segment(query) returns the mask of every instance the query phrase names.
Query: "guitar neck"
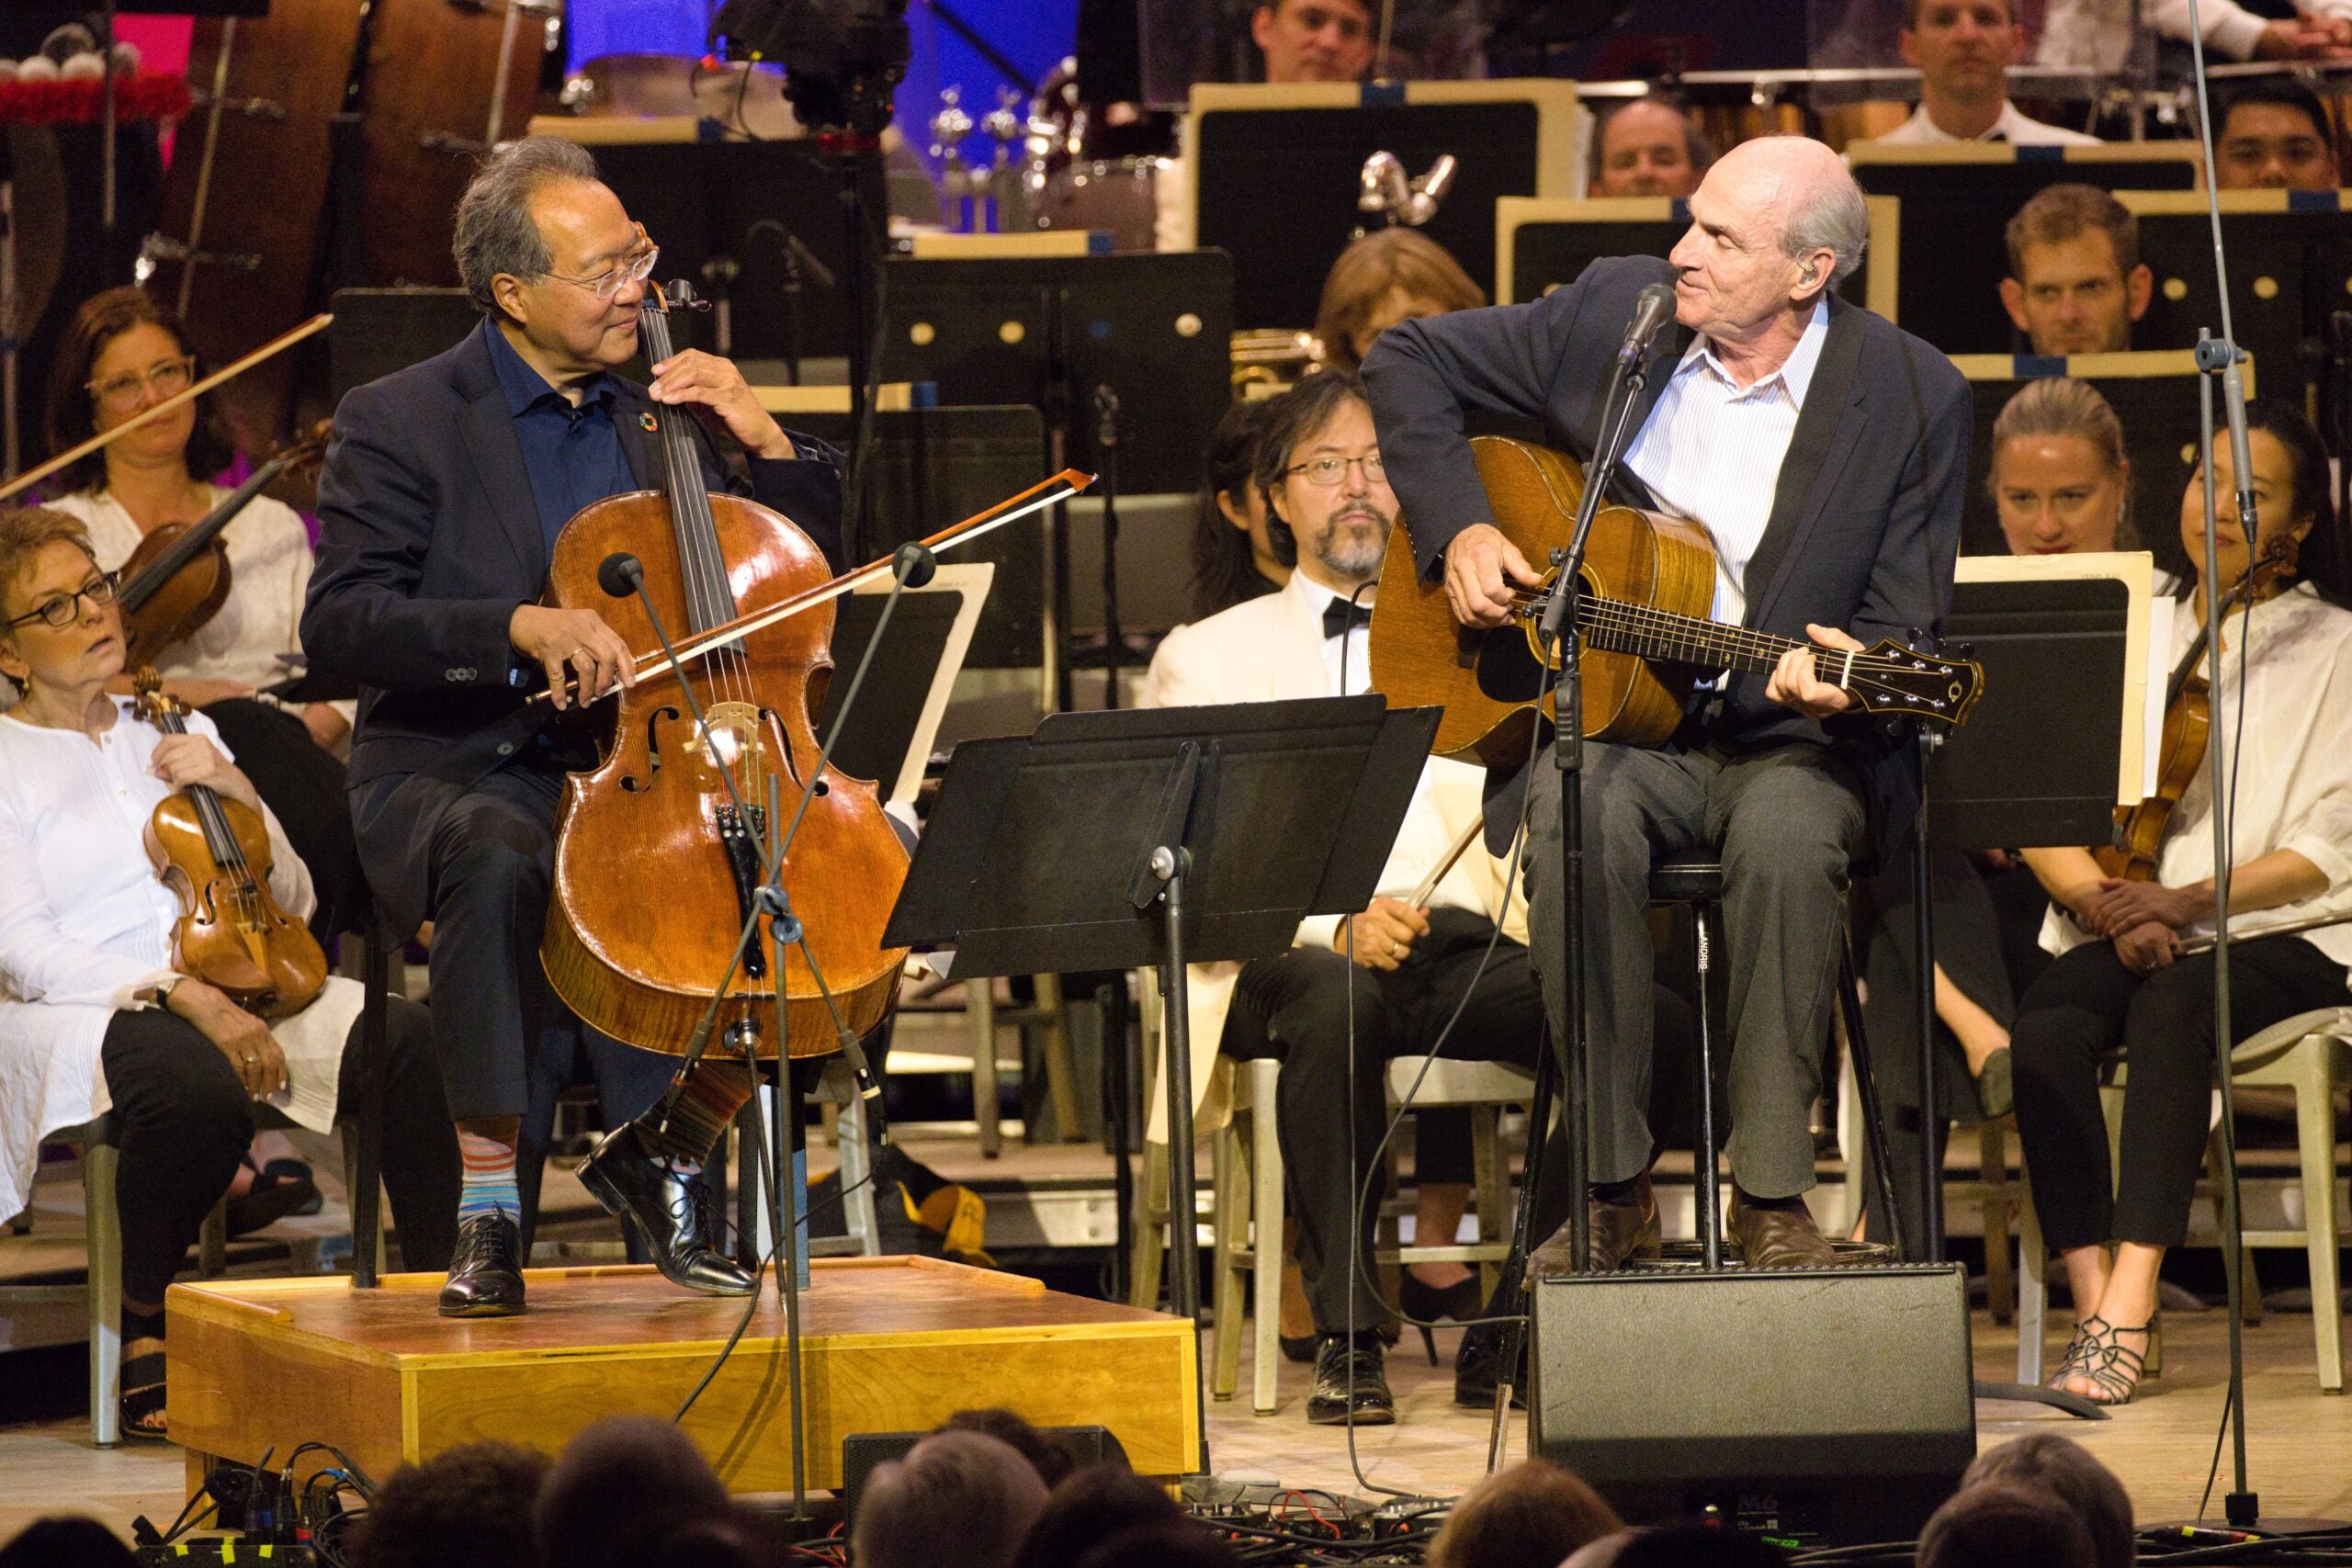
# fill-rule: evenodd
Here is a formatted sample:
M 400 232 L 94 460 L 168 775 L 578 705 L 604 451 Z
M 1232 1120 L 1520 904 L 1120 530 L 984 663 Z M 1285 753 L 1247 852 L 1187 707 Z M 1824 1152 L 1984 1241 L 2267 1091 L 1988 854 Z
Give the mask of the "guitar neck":
M 1577 601 L 1577 616 L 1579 632 L 1592 647 L 1663 662 L 1769 675 L 1789 650 L 1810 644 L 1743 626 L 1657 610 L 1645 605 L 1588 594 Z M 1834 662 L 1825 661 L 1823 678 L 1831 679 L 1838 673 Z

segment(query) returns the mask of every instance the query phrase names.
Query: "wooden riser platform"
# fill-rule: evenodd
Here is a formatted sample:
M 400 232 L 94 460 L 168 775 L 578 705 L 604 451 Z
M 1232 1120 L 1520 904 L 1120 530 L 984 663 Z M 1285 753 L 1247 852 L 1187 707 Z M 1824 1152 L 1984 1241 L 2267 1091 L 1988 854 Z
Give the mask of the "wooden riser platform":
M 435 1313 L 442 1275 L 388 1275 L 378 1291 L 356 1292 L 345 1278 L 229 1280 L 175 1285 L 168 1295 L 173 1438 L 189 1451 L 191 1487 L 209 1455 L 251 1461 L 305 1441 L 334 1443 L 375 1478 L 466 1441 L 498 1438 L 553 1453 L 594 1419 L 623 1413 L 671 1417 L 742 1317 L 743 1300 L 702 1297 L 672 1286 L 649 1267 L 527 1271 L 529 1311 L 517 1318 L 452 1320 Z M 843 1438 L 854 1433 L 927 1429 L 958 1409 L 1002 1404 L 1041 1426 L 1102 1424 L 1115 1433 L 1138 1473 L 1173 1476 L 1198 1468 L 1194 1330 L 1180 1319 L 1051 1292 L 1035 1280 L 919 1258 L 817 1259 L 801 1305 L 808 1484 L 839 1486 Z M 731 1491 L 773 1493 L 792 1485 L 783 1304 L 765 1289 L 750 1327 L 684 1425 Z

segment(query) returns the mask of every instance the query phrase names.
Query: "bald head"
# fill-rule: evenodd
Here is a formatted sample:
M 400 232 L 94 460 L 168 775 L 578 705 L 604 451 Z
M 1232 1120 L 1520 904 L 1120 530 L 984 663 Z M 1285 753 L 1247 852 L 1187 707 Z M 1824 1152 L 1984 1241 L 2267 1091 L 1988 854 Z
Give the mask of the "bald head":
M 1839 159 L 1825 144 L 1802 137 L 1768 137 L 1739 144 L 1716 162 L 1690 200 L 1692 226 L 1670 254 L 1678 272 L 1678 320 L 1724 345 L 1800 332 L 1819 299 L 1847 277 L 1860 263 L 1867 239 L 1867 212 L 1860 190 Z
M 1823 142 L 1799 136 L 1775 136 L 1753 140 L 1736 146 L 1710 171 L 1707 185 L 1720 176 L 1735 183 L 1770 216 L 1785 255 L 1801 262 L 1821 251 L 1832 253 L 1826 274 L 1816 285 L 1835 288 L 1859 265 L 1868 238 L 1868 218 L 1862 194 L 1842 160 Z

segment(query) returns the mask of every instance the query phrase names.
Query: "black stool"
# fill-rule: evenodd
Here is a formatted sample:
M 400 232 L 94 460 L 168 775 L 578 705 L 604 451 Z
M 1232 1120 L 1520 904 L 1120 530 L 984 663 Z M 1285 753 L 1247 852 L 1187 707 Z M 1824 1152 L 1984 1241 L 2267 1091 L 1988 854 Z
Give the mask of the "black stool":
M 1717 1028 L 1710 986 L 1714 946 L 1719 935 L 1725 875 L 1718 856 L 1709 852 L 1672 856 L 1651 870 L 1648 902 L 1652 908 L 1689 906 L 1694 920 L 1694 976 L 1698 1001 L 1694 1027 L 1696 1125 L 1693 1145 L 1696 1222 L 1702 1269 L 1718 1272 L 1723 1267 L 1717 1146 L 1713 1110 L 1713 1040 Z M 1870 1138 L 1872 1171 L 1886 1207 L 1894 1251 L 1901 1252 L 1901 1226 L 1886 1180 L 1888 1170 L 1884 1134 L 1864 1030 L 1858 977 L 1849 934 L 1842 919 L 1839 923 L 1839 1001 Z

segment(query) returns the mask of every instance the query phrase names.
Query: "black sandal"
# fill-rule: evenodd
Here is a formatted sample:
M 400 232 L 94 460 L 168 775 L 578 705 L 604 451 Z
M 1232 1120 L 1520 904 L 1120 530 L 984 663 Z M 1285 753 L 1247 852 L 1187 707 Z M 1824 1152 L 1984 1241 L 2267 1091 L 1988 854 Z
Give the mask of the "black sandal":
M 2091 1385 L 2091 1393 L 2080 1395 L 2099 1405 L 2118 1406 L 2130 1404 L 2146 1373 L 2145 1353 L 2120 1345 L 2120 1334 L 2153 1334 L 2154 1321 L 2139 1326 L 2117 1326 L 2095 1314 L 2078 1323 L 2075 1335 L 2051 1386 L 2064 1390 L 2069 1378 L 2079 1378 Z
M 121 1435 L 127 1439 L 158 1442 L 170 1440 L 166 1413 L 165 1351 L 159 1349 L 128 1359 L 119 1367 L 119 1418 Z

